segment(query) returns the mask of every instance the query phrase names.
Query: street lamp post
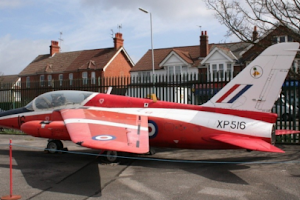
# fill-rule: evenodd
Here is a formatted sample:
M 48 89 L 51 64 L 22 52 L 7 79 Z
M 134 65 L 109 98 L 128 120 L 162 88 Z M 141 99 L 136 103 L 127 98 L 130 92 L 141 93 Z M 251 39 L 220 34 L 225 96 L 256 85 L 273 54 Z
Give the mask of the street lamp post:
M 140 8 L 138 9 L 147 14 L 149 13 L 150 15 L 150 21 L 151 37 L 151 42 L 152 58 L 152 77 L 153 89 L 153 93 L 155 93 L 155 78 L 154 63 L 154 56 L 153 41 L 152 26 L 152 16 L 151 12 L 149 12 L 146 10 L 142 8 Z

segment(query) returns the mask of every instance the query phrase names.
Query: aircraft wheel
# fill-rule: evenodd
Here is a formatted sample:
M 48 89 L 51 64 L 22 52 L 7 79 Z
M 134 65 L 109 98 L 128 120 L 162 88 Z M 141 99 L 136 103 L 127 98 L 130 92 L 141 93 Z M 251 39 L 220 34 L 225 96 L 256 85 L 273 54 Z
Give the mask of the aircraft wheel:
M 48 140 L 47 148 L 48 152 L 52 154 L 57 153 L 57 150 L 59 150 L 63 149 L 63 145 L 61 141 L 59 140 L 50 140 L 49 142 Z
M 57 145 L 58 149 L 59 150 L 63 150 L 63 143 L 59 140 L 54 140 Z
M 104 151 L 104 155 L 107 157 L 105 157 L 106 161 L 110 162 L 111 163 L 115 163 L 119 161 L 118 154 L 118 152 L 116 151 L 106 151 L 105 153 Z

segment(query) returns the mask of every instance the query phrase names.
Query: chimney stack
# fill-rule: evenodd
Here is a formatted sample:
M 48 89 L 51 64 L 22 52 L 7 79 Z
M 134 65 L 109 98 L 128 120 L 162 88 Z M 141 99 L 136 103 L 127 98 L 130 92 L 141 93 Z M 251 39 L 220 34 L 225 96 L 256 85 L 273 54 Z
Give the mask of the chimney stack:
M 258 35 L 257 28 L 258 27 L 254 26 L 254 29 L 252 38 L 253 42 L 257 40 L 258 39 Z
M 208 40 L 207 31 L 203 32 L 204 31 L 201 31 L 200 42 L 200 56 L 201 58 L 205 58 L 209 53 L 209 49 Z
M 58 44 L 58 41 L 51 41 L 50 50 L 50 54 L 52 57 L 55 53 L 59 53 L 60 52 L 60 48 Z
M 121 47 L 123 46 L 124 39 L 122 37 L 122 33 L 119 33 L 119 32 L 115 34 L 114 42 L 114 46 L 115 50 L 117 50 Z

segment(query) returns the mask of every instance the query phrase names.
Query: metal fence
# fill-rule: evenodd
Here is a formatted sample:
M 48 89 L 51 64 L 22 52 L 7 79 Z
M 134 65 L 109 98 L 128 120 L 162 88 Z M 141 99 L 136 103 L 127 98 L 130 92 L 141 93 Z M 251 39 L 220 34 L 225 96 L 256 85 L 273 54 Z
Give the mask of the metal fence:
M 190 75 L 170 76 L 163 76 L 165 75 L 156 76 L 153 83 L 151 77 L 116 77 L 92 79 L 68 80 L 58 81 L 21 83 L 18 87 L 13 84 L 0 84 L 0 111 L 7 110 L 24 106 L 39 95 L 49 91 L 64 90 L 78 90 L 99 92 L 106 93 L 109 87 L 113 87 L 111 94 L 124 95 L 134 97 L 145 98 L 154 92 L 159 100 L 189 104 L 200 105 L 207 101 L 231 80 L 227 76 L 219 77 L 215 75 L 207 74 L 188 74 Z M 288 129 L 299 130 L 299 106 L 300 86 L 298 81 L 299 77 L 296 75 L 289 75 L 283 85 L 281 94 L 271 111 L 278 114 L 278 119 L 276 123 L 277 129 Z M 277 137 L 277 142 L 284 143 L 300 143 L 300 134 Z

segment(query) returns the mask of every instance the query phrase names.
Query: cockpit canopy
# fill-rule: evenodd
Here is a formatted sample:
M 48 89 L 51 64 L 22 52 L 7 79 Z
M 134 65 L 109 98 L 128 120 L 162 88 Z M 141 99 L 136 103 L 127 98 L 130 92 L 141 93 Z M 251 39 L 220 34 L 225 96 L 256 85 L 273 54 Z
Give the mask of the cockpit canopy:
M 55 91 L 42 94 L 37 97 L 25 107 L 29 110 L 41 110 L 48 109 L 63 108 L 65 107 L 70 108 L 79 106 L 84 105 L 85 101 L 90 95 L 94 94 L 93 92 L 81 91 L 73 91 L 67 90 L 69 91 L 65 91 L 61 90 L 63 91 Z

